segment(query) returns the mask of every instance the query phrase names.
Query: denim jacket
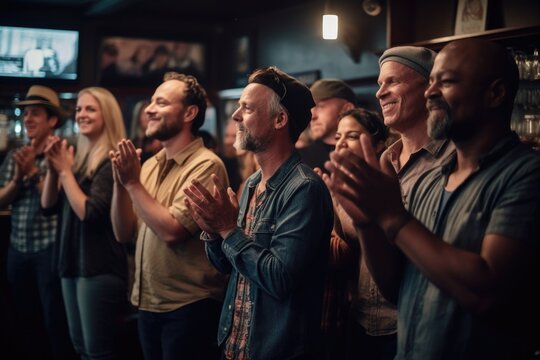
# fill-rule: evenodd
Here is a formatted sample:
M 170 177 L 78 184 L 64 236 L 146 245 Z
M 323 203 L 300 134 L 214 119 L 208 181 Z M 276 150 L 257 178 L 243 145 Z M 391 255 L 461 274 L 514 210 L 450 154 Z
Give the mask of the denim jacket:
M 300 162 L 300 158 L 296 150 L 266 183 L 266 201 L 256 210 L 252 236 L 248 237 L 244 230 L 249 201 L 261 179 L 260 171 L 251 176 L 241 197 L 237 228 L 224 239 L 207 242 L 206 249 L 209 259 L 219 271 L 231 274 L 223 306 L 218 333 L 218 341 L 221 346 L 231 330 L 238 273 L 244 275 L 251 284 L 253 307 L 247 349 L 250 359 L 286 359 L 303 354 L 313 353 L 320 344 L 320 330 L 322 295 L 327 264 L 330 234 L 333 223 L 333 206 L 328 190 L 323 181 L 309 168 Z

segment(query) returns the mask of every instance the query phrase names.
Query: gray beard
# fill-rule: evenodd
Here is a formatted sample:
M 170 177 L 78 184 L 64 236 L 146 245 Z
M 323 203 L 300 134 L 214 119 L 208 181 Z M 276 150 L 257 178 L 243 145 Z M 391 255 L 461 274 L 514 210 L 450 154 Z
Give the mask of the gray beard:
M 430 112 L 427 121 L 427 129 L 429 137 L 435 140 L 442 140 L 449 139 L 451 133 L 452 121 L 448 113 L 445 109 L 444 112 L 439 110 L 435 112 Z
M 243 130 L 244 136 L 241 138 L 237 138 L 234 144 L 235 149 L 240 150 L 246 150 L 251 152 L 256 153 L 263 151 L 267 148 L 267 141 L 262 139 L 258 139 L 253 137 L 248 133 Z

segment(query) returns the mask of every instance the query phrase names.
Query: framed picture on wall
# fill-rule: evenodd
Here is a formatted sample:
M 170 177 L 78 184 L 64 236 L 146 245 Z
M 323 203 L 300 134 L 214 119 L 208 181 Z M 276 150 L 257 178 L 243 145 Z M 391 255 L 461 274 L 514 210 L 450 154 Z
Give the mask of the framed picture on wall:
M 488 0 L 458 0 L 455 25 L 455 35 L 474 33 L 484 31 L 486 27 L 487 10 Z
M 247 85 L 247 80 L 253 66 L 252 42 L 252 38 L 248 35 L 242 35 L 234 38 L 233 43 L 233 56 L 234 76 L 235 74 L 234 83 L 234 87 L 243 87 Z
M 101 40 L 98 66 L 99 76 L 99 83 L 103 86 L 126 86 L 155 87 L 161 83 L 164 74 L 168 71 L 175 71 L 195 76 L 202 84 L 206 83 L 205 47 L 203 43 L 165 40 L 119 37 L 106 37 Z

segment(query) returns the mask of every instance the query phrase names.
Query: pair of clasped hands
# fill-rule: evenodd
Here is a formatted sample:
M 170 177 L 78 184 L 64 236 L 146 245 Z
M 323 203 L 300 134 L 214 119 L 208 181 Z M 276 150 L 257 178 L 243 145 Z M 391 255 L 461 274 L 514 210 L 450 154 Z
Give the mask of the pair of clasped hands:
M 35 150 L 34 141 L 30 145 L 26 145 L 17 150 L 13 154 L 13 159 L 15 164 L 14 171 L 14 175 L 13 179 L 18 182 L 21 182 L 37 174 L 38 170 L 35 164 L 36 151 Z
M 74 163 L 74 147 L 68 144 L 68 141 L 59 137 L 55 135 L 50 135 L 47 139 L 45 144 L 44 153 L 47 159 L 48 168 L 60 174 L 66 171 L 72 171 Z
M 399 183 L 394 170 L 388 161 L 379 161 L 370 139 L 366 134 L 360 134 L 361 151 L 356 154 L 347 148 L 337 149 L 330 154 L 330 160 L 325 163 L 325 167 L 331 174 L 324 173 L 319 169 L 315 169 L 316 173 L 321 177 L 331 192 L 332 196 L 351 218 L 355 227 L 360 228 L 375 224 L 380 227 L 389 219 L 402 216 L 405 211 L 403 206 Z

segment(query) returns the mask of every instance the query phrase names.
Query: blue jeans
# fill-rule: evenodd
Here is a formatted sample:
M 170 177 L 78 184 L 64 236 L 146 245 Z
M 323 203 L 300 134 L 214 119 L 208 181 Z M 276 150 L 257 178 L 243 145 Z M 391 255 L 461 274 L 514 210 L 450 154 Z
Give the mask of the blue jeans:
M 114 275 L 107 274 L 89 277 L 61 278 L 62 289 L 69 327 L 70 336 L 76 351 L 81 355 L 81 359 L 115 359 L 115 339 L 127 301 L 126 281 Z
M 179 360 L 183 359 L 214 360 L 218 359 L 217 330 L 219 316 L 222 304 L 212 299 L 204 299 L 169 312 L 161 313 L 139 311 L 138 324 L 139 336 L 145 359 L 150 360 Z
M 7 276 L 13 309 L 12 316 L 15 330 L 14 337 L 17 343 L 15 351 L 20 351 L 20 358 L 35 358 L 35 354 L 41 358 L 50 353 L 54 359 L 69 359 L 74 357 L 75 353 L 69 337 L 66 316 L 60 286 L 60 279 L 52 266 L 53 246 L 45 250 L 35 253 L 23 253 L 9 247 L 7 258 Z M 44 328 L 46 332 L 45 338 L 40 330 Z

